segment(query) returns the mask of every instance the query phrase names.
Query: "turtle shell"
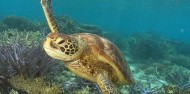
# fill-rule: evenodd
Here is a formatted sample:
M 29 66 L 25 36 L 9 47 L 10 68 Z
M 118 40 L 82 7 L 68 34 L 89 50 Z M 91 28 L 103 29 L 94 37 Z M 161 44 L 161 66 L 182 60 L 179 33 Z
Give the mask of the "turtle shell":
M 119 78 L 119 82 L 118 80 L 117 84 L 127 84 L 134 83 L 134 79 L 129 66 L 125 58 L 122 54 L 121 52 L 113 43 L 106 39 L 97 35 L 88 33 L 82 33 L 78 34 L 74 34 L 73 36 L 78 37 L 80 39 L 87 41 L 88 45 L 91 49 L 94 55 L 95 54 L 98 58 L 98 59 L 106 63 L 107 63 L 112 66 L 117 73 L 117 78 Z

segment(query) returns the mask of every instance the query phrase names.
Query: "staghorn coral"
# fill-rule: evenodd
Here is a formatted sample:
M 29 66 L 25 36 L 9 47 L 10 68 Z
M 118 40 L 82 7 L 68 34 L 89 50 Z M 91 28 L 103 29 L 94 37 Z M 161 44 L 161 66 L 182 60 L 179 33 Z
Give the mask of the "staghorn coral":
M 32 79 L 28 78 L 25 77 L 21 75 L 16 75 L 18 76 L 15 76 L 10 79 L 9 78 L 9 82 L 13 85 L 12 86 L 19 90 L 26 91 L 27 93 L 28 94 L 59 94 L 63 93 L 59 87 L 55 85 L 49 86 L 50 85 L 46 85 L 48 84 L 44 82 L 43 78 L 40 77 Z
M 30 30 L 28 31 L 32 30 L 30 31 L 35 31 L 40 27 L 35 23 L 30 21 L 30 20 L 20 17 L 13 16 L 9 16 L 5 18 L 2 20 L 2 23 L 6 25 L 8 27 L 6 28 L 18 29 L 19 31 Z

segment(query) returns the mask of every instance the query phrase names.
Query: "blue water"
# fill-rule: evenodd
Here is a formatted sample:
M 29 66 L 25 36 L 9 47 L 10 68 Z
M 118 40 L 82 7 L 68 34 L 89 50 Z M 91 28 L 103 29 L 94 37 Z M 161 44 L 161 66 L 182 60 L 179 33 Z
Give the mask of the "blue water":
M 79 22 L 83 23 L 96 25 L 102 28 L 103 30 L 108 31 L 119 32 L 124 33 L 131 34 L 135 32 L 154 31 L 159 32 L 167 37 L 181 40 L 190 41 L 190 0 L 53 0 L 53 4 L 54 10 L 56 15 L 66 15 L 71 17 Z M 46 21 L 40 4 L 40 0 L 0 0 L 0 18 L 2 18 L 10 15 L 21 16 L 30 19 L 34 21 Z

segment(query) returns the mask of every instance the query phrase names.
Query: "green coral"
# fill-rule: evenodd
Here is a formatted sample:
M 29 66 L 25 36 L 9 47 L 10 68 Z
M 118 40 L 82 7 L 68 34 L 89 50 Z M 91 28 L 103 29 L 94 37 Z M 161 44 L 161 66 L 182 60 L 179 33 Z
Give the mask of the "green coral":
M 9 16 L 5 18 L 2 20 L 2 23 L 6 25 L 8 28 L 17 29 L 20 31 L 28 30 L 35 31 L 38 29 L 39 29 L 38 24 L 31 21 L 27 19 L 20 17 L 13 16 Z
M 143 60 L 159 60 L 167 58 L 168 55 L 171 54 L 175 53 L 176 51 L 174 46 L 167 40 L 163 38 L 158 34 L 154 32 L 147 32 L 143 33 L 138 33 L 129 38 L 127 42 L 128 46 L 128 50 L 132 57 L 136 59 Z
M 117 32 L 106 32 L 108 33 L 104 33 L 103 36 L 104 37 L 108 39 L 116 45 L 119 49 L 123 51 L 123 53 L 125 53 L 127 45 L 126 42 L 126 36 L 122 36 L 126 34 L 125 33 Z
M 32 79 L 23 77 L 25 76 L 18 75 L 16 76 L 15 76 L 10 79 L 9 80 L 9 81 L 13 87 L 19 90 L 25 91 L 29 94 L 59 94 L 63 93 L 59 87 L 55 85 L 49 86 L 51 85 L 46 85 L 48 84 L 44 82 L 43 78 L 36 78 Z
M 3 31 L 7 30 L 8 29 L 7 25 L 3 24 L 5 23 L 0 22 L 0 32 Z
M 190 43 L 181 41 L 172 41 L 172 44 L 176 47 L 177 53 L 185 56 L 190 56 Z
M 179 55 L 173 54 L 175 55 L 170 55 L 168 59 L 173 63 L 177 65 L 182 66 L 186 68 L 190 69 L 190 60 L 189 56 L 182 55 L 178 54 Z
M 80 23 L 79 23 L 76 21 L 67 16 L 59 16 L 57 17 L 56 18 L 57 22 L 58 20 L 59 27 L 61 32 L 68 34 L 83 33 L 91 33 L 99 35 L 103 35 L 103 31 L 99 28 L 97 26 L 84 24 Z

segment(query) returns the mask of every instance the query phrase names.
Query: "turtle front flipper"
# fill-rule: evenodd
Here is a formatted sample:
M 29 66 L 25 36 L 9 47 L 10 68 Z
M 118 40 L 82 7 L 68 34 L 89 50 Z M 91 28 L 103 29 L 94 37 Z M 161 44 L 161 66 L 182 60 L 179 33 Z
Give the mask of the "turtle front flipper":
M 49 26 L 52 32 L 54 33 L 60 31 L 58 29 L 58 25 L 54 17 L 52 6 L 52 0 L 41 0 L 41 4 L 44 12 L 45 14 L 45 16 L 47 20 Z
M 106 71 L 102 72 L 102 73 L 98 75 L 97 79 L 97 83 L 99 87 L 102 91 L 103 94 L 121 94 L 116 85 L 112 83 L 112 82 L 109 77 L 107 72 Z

